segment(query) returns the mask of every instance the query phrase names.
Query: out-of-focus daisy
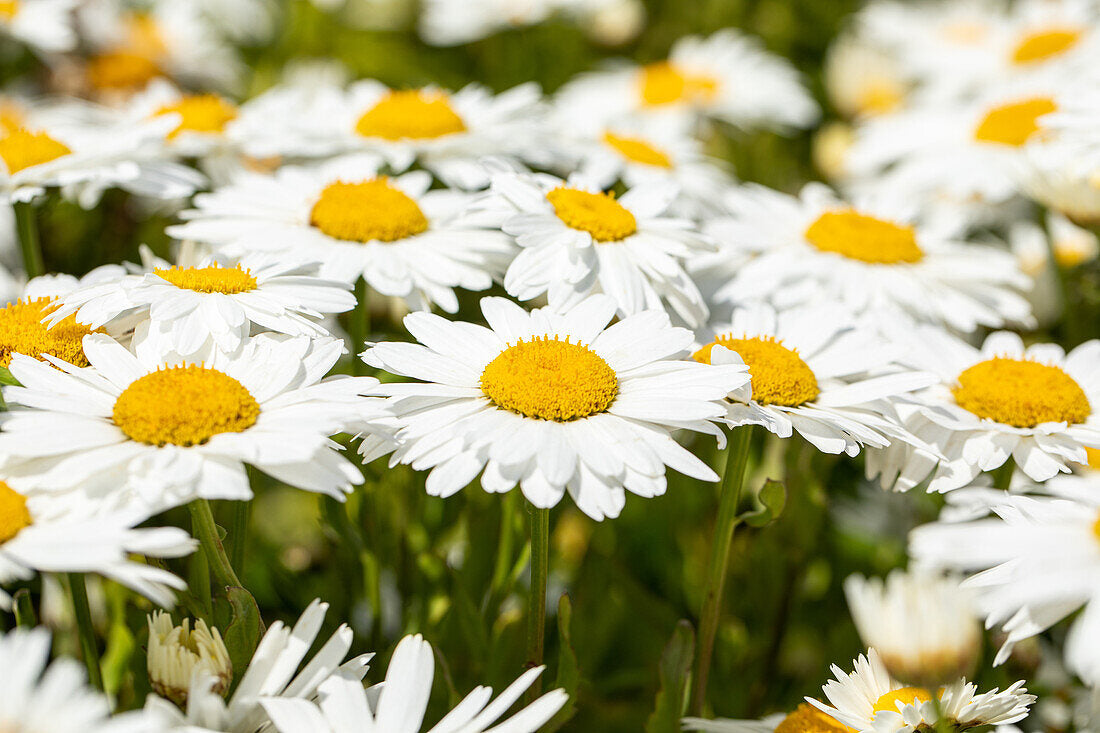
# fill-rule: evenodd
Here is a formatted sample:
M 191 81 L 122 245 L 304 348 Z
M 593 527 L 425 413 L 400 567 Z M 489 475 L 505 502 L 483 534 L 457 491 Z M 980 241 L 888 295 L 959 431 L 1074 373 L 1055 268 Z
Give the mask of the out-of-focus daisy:
M 106 696 L 87 685 L 83 667 L 76 660 L 64 658 L 48 663 L 51 635 L 47 628 L 30 629 L 18 628 L 0 636 L 0 668 L 4 669 L 6 687 L 3 703 L 0 707 L 0 724 L 3 730 L 16 732 L 48 730 L 52 733 L 158 733 L 163 730 L 159 716 L 142 711 L 127 712 L 111 717 L 111 704 Z
M 1007 635 L 994 663 L 1002 663 L 1009 657 L 1015 644 L 1044 631 L 1084 606 L 1084 611 L 1072 623 L 1064 648 L 1068 666 L 1091 686 L 1100 683 L 1100 498 L 1092 481 L 1082 477 L 1064 477 L 1045 485 L 1044 490 L 1054 496 L 1033 496 L 1004 494 L 990 506 L 996 517 L 964 522 L 940 522 L 920 527 L 910 534 L 910 554 L 919 565 L 974 573 L 963 583 L 976 593 L 977 604 L 989 628 L 999 626 Z
M 1100 117 L 1100 94 L 1095 93 L 1090 84 L 1072 86 L 1054 101 L 1058 110 L 1042 118 L 1042 125 L 1053 139 L 1041 145 L 1026 147 L 1027 157 L 1023 179 L 1023 187 L 1027 194 L 1049 208 L 1062 213 L 1081 225 L 1090 225 L 1100 221 L 1100 136 L 1097 132 L 1097 121 Z
M 360 679 L 350 673 L 334 675 L 319 686 L 316 703 L 299 698 L 276 697 L 261 700 L 278 733 L 357 733 L 374 730 L 390 733 L 420 733 L 424 728 L 424 719 L 433 683 L 435 660 L 431 645 L 418 635 L 404 637 L 396 648 L 387 670 L 385 681 L 365 691 Z M 489 730 L 513 733 L 535 733 L 567 702 L 568 695 L 560 689 L 546 693 L 503 722 L 496 723 L 543 671 L 543 666 L 526 671 L 493 701 L 491 687 L 478 686 L 427 733 L 482 733 Z
M 690 36 L 679 39 L 672 48 L 667 59 L 642 66 L 628 66 L 584 74 L 568 84 L 559 93 L 563 104 L 586 108 L 590 117 L 611 122 L 625 116 L 652 113 L 711 117 L 742 127 L 808 127 L 818 119 L 818 108 L 802 84 L 798 74 L 786 60 L 766 52 L 757 39 L 725 28 L 708 37 Z
M 644 183 L 617 197 L 577 175 L 566 181 L 547 175 L 501 173 L 493 176 L 492 195 L 481 204 L 485 209 L 484 221 L 495 220 L 504 232 L 515 237 L 522 250 L 508 268 L 503 281 L 508 293 L 523 301 L 546 294 L 551 305 L 564 308 L 595 292 L 604 292 L 616 301 L 621 316 L 665 307 L 690 326 L 702 325 L 708 314 L 706 303 L 684 268 L 684 262 L 698 252 L 715 249 L 713 244 L 697 230 L 692 221 L 664 214 L 677 195 L 676 186 L 654 182 Z
M 203 619 L 196 620 L 192 629 L 190 619 L 184 619 L 180 625 L 174 626 L 169 613 L 158 611 L 148 616 L 147 670 L 151 686 L 157 695 L 171 700 L 181 707 L 185 707 L 193 676 L 198 675 L 215 680 L 212 691 L 223 696 L 228 690 L 233 678 L 231 662 L 228 651 L 217 628 L 211 629 Z
M 789 714 L 775 714 L 759 720 L 746 720 L 686 718 L 682 721 L 684 730 L 712 733 L 855 733 L 852 729 L 807 703 L 801 703 Z
M 862 446 L 884 447 L 894 440 L 912 441 L 893 415 L 889 400 L 935 382 L 935 375 L 900 369 L 892 364 L 893 350 L 871 331 L 857 328 L 841 309 L 824 306 L 786 311 L 778 314 L 768 305 L 756 305 L 735 310 L 730 324 L 707 329 L 694 359 L 704 364 L 746 364 L 752 381 L 730 394 L 726 421 L 732 426 L 756 424 L 785 439 L 796 431 L 821 451 L 856 455 Z
M 903 73 L 893 56 L 851 35 L 844 35 L 833 43 L 825 60 L 824 73 L 825 86 L 831 102 L 840 114 L 849 119 L 869 117 L 895 111 L 904 106 L 912 83 Z
M 103 334 L 85 336 L 82 349 L 92 369 L 78 367 L 52 357 L 49 364 L 17 354 L 9 369 L 22 386 L 4 388 L 4 397 L 11 409 L 3 414 L 0 441 L 4 473 L 14 489 L 47 499 L 55 511 L 126 512 L 145 516 L 199 498 L 247 500 L 252 496 L 244 466 L 246 462 L 288 484 L 340 498 L 363 478 L 357 469 L 341 456 L 329 436 L 345 430 L 355 433 L 365 428 L 362 415 L 373 403 L 358 396 L 376 385 L 374 378 L 324 378 L 344 350 L 339 340 L 262 334 L 251 339 L 241 353 L 232 357 L 219 353 L 203 364 L 188 362 L 152 348 L 133 353 Z
M 856 659 L 853 672 L 847 675 L 836 664 L 831 667 L 836 679 L 829 681 L 822 689 L 831 706 L 807 697 L 808 702 L 842 723 L 862 733 L 910 733 L 920 728 L 934 727 L 940 719 L 937 704 L 948 724 L 958 729 L 980 726 L 1010 724 L 1025 719 L 1036 696 L 1028 694 L 1023 681 L 1017 681 L 1000 693 L 997 689 L 979 694 L 976 685 L 961 678 L 935 691 L 938 701 L 934 701 L 932 692 L 919 687 L 907 687 L 890 676 L 875 649 L 870 649 L 867 654 Z
M 240 115 L 238 106 L 224 96 L 214 93 L 186 93 L 166 80 L 158 78 L 128 100 L 124 114 L 138 122 L 155 118 L 169 118 L 177 124 L 167 127 L 165 137 L 166 145 L 175 155 L 192 158 L 202 158 L 220 153 L 225 154 L 234 152 L 234 127 Z
M 419 16 L 418 30 L 422 39 L 429 44 L 439 46 L 452 46 L 479 40 L 505 29 L 525 27 L 539 23 L 551 15 L 562 0 L 425 0 Z
M 148 330 L 171 343 L 176 354 L 189 358 L 211 353 L 214 348 L 229 354 L 238 353 L 253 330 L 316 337 L 329 335 L 320 322 L 324 316 L 353 309 L 356 300 L 345 282 L 315 277 L 316 266 L 282 262 L 278 258 L 251 256 L 228 266 L 197 248 L 183 246 L 175 264 L 157 258 L 145 247 L 142 251 L 144 274 L 123 274 L 76 289 L 52 301 L 46 324 L 75 322 L 99 329 L 125 315 L 128 320 L 149 319 Z
M 162 720 L 164 726 L 157 730 L 180 730 L 186 733 L 253 733 L 260 730 L 271 730 L 269 718 L 260 701 L 275 699 L 311 699 L 326 680 L 338 677 L 360 685 L 372 655 L 366 654 L 344 661 L 352 644 L 353 632 L 343 623 L 300 670 L 322 627 L 329 604 L 314 600 L 291 629 L 279 621 L 271 624 L 245 670 L 241 670 L 233 695 L 225 701 L 217 673 L 207 674 L 200 667 L 189 681 L 186 706 L 182 711 L 175 703 L 156 694 L 150 694 L 145 703 L 144 711 Z
M 1061 295 L 1058 269 L 1071 269 L 1096 258 L 1100 248 L 1095 234 L 1076 225 L 1063 215 L 1056 212 L 1049 212 L 1046 217 L 1046 229 L 1031 221 L 1014 221 L 1009 230 L 1009 244 L 1022 269 L 1033 280 L 1033 286 L 1028 294 L 1034 314 L 1040 323 L 1050 324 L 1061 314 L 1064 306 Z M 1051 251 L 1054 255 L 1052 264 Z
M 934 688 L 973 673 L 980 657 L 982 633 L 970 592 L 959 587 L 960 578 L 924 572 L 906 572 L 896 569 L 884 580 L 853 575 L 845 579 L 844 588 L 853 619 L 865 644 L 877 650 L 885 666 L 896 679 L 925 688 Z
M 457 218 L 473 199 L 471 194 L 449 190 L 429 190 L 432 178 L 422 170 L 391 178 L 380 175 L 376 157 L 357 155 L 338 158 L 316 168 L 283 167 L 273 177 L 247 173 L 235 183 L 195 198 L 197 208 L 181 213 L 187 223 L 167 229 L 174 236 L 210 243 L 231 258 L 259 252 L 291 261 L 320 262 L 319 277 L 353 283 L 361 277 L 378 293 L 403 298 L 413 309 L 427 309 L 433 302 L 449 312 L 456 312 L 459 304 L 453 289 L 487 290 L 514 250 L 509 238 L 500 232 L 464 223 Z
M 27 498 L 0 480 L 0 586 L 32 578 L 36 572 L 63 573 L 96 573 L 112 579 L 144 595 L 162 606 L 173 606 L 175 601 L 174 589 L 186 589 L 186 583 L 167 571 L 129 559 L 133 553 L 163 558 L 179 557 L 191 553 L 197 545 L 183 530 L 175 528 L 133 529 L 134 521 L 128 521 L 124 514 L 84 517 L 73 515 L 54 517 L 40 510 L 41 504 Z M 0 608 L 11 610 L 11 597 L 0 589 Z
M 25 44 L 38 53 L 58 53 L 72 50 L 76 43 L 77 37 L 74 31 L 72 13 L 77 4 L 77 0 L 10 0 L 0 5 L 0 32 Z
M 1018 292 L 1030 284 L 1009 253 L 957 240 L 952 232 L 958 227 L 945 220 L 937 224 L 918 224 L 911 202 L 880 193 L 856 197 L 848 204 L 822 184 L 808 184 L 796 198 L 755 184 L 729 190 L 726 200 L 731 216 L 713 220 L 705 230 L 730 252 L 727 262 L 712 263 L 729 277 L 727 285 L 716 293 L 715 300 L 735 303 L 765 297 L 782 306 L 819 300 L 837 301 L 887 333 L 895 332 L 899 321 L 935 323 L 967 334 L 983 326 L 1030 322 L 1029 302 Z M 756 255 L 749 263 L 740 265 L 746 253 Z
M 1067 353 L 1057 344 L 1034 344 L 1026 348 L 1017 334 L 997 331 L 986 338 L 980 350 L 936 328 L 924 327 L 913 333 L 913 346 L 903 359 L 913 367 L 936 373 L 941 381 L 914 395 L 912 412 L 904 416 L 906 427 L 918 437 L 939 449 L 946 458 L 935 470 L 928 491 L 948 491 L 966 486 L 982 472 L 995 470 L 1010 460 L 1030 478 L 1041 482 L 1086 461 L 1086 447 L 1100 448 L 1100 416 L 1095 415 L 1092 406 L 1100 403 L 1100 341 L 1088 341 Z M 933 464 L 906 456 L 889 454 L 875 457 L 885 485 L 893 484 L 896 475 L 898 489 L 905 490 L 923 481 L 933 469 Z
M 399 446 L 390 463 L 408 463 L 418 470 L 432 469 L 425 484 L 430 495 L 449 497 L 479 476 L 482 487 L 493 494 L 508 491 L 519 485 L 525 497 L 538 508 L 552 507 L 568 492 L 583 512 L 596 519 L 618 516 L 625 502 L 625 491 L 650 498 L 666 491 L 665 466 L 703 480 L 717 480 L 714 471 L 672 439 L 670 430 L 680 428 L 716 434 L 715 422 L 726 413 L 723 397 L 749 380 L 745 365 L 707 366 L 675 358 L 691 344 L 691 332 L 671 327 L 664 312 L 650 311 L 630 316 L 607 328 L 617 308 L 609 297 L 591 296 L 562 314 L 546 307 L 529 313 L 504 298 L 485 298 L 480 303 L 489 328 L 419 313 L 406 316 L 405 325 L 420 344 L 381 343 L 366 351 L 362 357 L 372 366 L 423 381 L 380 385 L 378 394 L 388 395 L 399 426 Z M 388 451 L 386 444 L 367 438 L 361 449 L 369 459 L 375 446 Z

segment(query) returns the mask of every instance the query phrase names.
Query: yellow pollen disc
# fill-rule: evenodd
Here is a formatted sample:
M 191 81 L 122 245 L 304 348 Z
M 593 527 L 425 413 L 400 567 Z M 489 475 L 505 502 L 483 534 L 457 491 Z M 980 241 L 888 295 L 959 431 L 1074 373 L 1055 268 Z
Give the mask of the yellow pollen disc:
M 595 193 L 564 187 L 558 187 L 549 192 L 546 197 L 553 207 L 556 215 L 570 228 L 587 232 L 598 242 L 618 241 L 637 233 L 637 224 L 634 215 L 614 199 L 613 193 Z
M 817 708 L 807 703 L 801 703 L 776 726 L 775 733 L 855 733 L 853 729 L 836 720 Z
M 234 267 L 228 268 L 215 265 L 200 268 L 186 267 L 156 268 L 152 273 L 180 288 L 205 293 L 237 294 L 254 290 L 257 286 L 257 281 L 250 271 L 242 268 L 239 264 Z
M 175 113 L 181 115 L 181 123 L 168 135 L 169 139 L 175 138 L 184 131 L 191 131 L 205 133 L 221 133 L 229 122 L 237 117 L 237 108 L 216 94 L 187 95 L 172 104 L 165 105 L 158 109 L 155 116 Z
M 103 332 L 99 329 L 93 330 L 77 322 L 73 316 L 67 317 L 49 329 L 41 320 L 53 310 L 50 297 L 30 300 L 20 300 L 0 308 L 0 366 L 9 367 L 14 352 L 40 359 L 40 354 L 48 354 L 74 365 L 84 367 L 90 365 L 82 349 L 82 337 L 94 332 Z
M 162 76 L 162 70 L 157 62 L 147 56 L 129 51 L 120 50 L 101 53 L 89 59 L 86 73 L 89 85 L 100 90 L 131 90 L 143 87 L 152 80 Z
M 1074 28 L 1054 28 L 1028 34 L 1021 39 L 1014 49 L 1011 58 L 1014 63 L 1023 64 L 1046 60 L 1064 53 L 1073 48 L 1082 36 L 1083 30 Z
M 922 259 L 923 253 L 917 243 L 914 228 L 869 216 L 850 209 L 825 212 L 808 227 L 804 235 L 807 241 L 820 251 L 836 253 L 852 259 L 875 264 L 917 263 Z
M 1090 468 L 1094 470 L 1100 470 L 1100 449 L 1086 447 L 1085 449 L 1087 457 L 1086 464 Z
M 974 132 L 975 140 L 1011 146 L 1023 146 L 1034 135 L 1042 129 L 1038 119 L 1042 116 L 1053 112 L 1058 108 L 1051 98 L 1040 97 L 1010 103 L 994 108 L 987 113 Z
M 641 96 L 646 105 L 657 106 L 680 102 L 699 104 L 713 100 L 718 93 L 719 83 L 716 78 L 703 74 L 693 74 L 686 72 L 667 61 L 663 61 L 646 65 L 641 71 Z
M 429 222 L 415 200 L 390 183 L 386 177 L 353 183 L 338 181 L 326 186 L 311 211 L 309 222 L 330 237 L 348 241 L 367 242 L 374 241 L 391 242 L 421 234 L 429 228 Z
M 71 149 L 43 132 L 32 132 L 25 129 L 17 129 L 0 138 L 0 155 L 7 167 L 9 173 L 13 174 L 30 167 L 46 163 L 71 153 Z
M 820 392 L 815 374 L 794 349 L 789 349 L 773 337 L 734 338 L 731 334 L 716 336 L 715 341 L 705 346 L 692 356 L 697 362 L 711 364 L 711 352 L 715 346 L 720 345 L 737 353 L 749 368 L 753 401 L 763 405 L 797 406 L 814 400 Z
M 467 129 L 462 117 L 452 108 L 448 96 L 442 91 L 401 90 L 391 91 L 360 117 L 355 128 L 358 134 L 365 137 L 376 137 L 390 140 L 413 139 L 432 139 L 451 134 L 463 132 Z
M 0 481 L 0 544 L 12 539 L 23 529 L 32 524 L 32 519 L 26 504 L 26 498 L 12 489 L 4 482 Z
M 483 392 L 496 406 L 531 418 L 564 422 L 587 417 L 605 411 L 618 395 L 618 379 L 614 370 L 597 354 L 584 345 L 571 343 L 554 335 L 522 340 L 507 348 L 486 366 L 480 378 L 480 385 Z
M 995 357 L 969 367 L 958 376 L 958 386 L 952 389 L 957 404 L 979 417 L 1020 428 L 1032 428 L 1040 424 L 1049 422 L 1082 423 L 1092 414 L 1090 404 L 1085 393 L 1075 380 L 1060 368 L 1031 361 Z
M 620 136 L 608 131 L 603 134 L 603 141 L 626 159 L 636 163 L 668 169 L 672 167 L 672 161 L 668 154 L 639 138 Z
M 261 408 L 248 390 L 235 379 L 220 371 L 196 365 L 170 367 L 149 373 L 132 382 L 116 400 L 112 415 L 115 423 L 129 438 L 137 442 L 158 446 L 166 445 L 191 446 L 205 443 L 214 435 L 230 432 L 243 432 L 257 422 Z
M 19 9 L 19 4 L 18 0 L 0 0 L 0 18 L 10 20 L 14 18 Z
M 878 699 L 873 708 L 874 713 L 887 711 L 892 712 L 897 712 L 896 703 L 900 701 L 906 705 L 931 701 L 932 696 L 926 689 L 917 687 L 905 687 L 885 694 Z

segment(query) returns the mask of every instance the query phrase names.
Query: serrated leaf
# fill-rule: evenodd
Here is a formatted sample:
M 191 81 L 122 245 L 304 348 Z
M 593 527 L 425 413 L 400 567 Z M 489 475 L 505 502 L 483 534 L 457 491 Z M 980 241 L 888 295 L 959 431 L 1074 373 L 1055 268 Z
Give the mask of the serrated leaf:
M 262 623 L 256 601 L 246 589 L 235 586 L 231 586 L 226 589 L 226 595 L 232 610 L 232 619 L 223 636 L 233 667 L 235 684 L 246 669 L 260 640 Z
M 782 482 L 768 479 L 757 496 L 760 507 L 742 515 L 740 519 L 753 527 L 763 527 L 776 520 L 783 512 L 786 502 L 786 491 L 785 486 Z
M 662 652 L 659 668 L 660 686 L 656 699 L 654 712 L 647 719 L 645 733 L 679 733 L 694 656 L 695 636 L 693 628 L 687 620 L 680 620 L 671 638 Z
M 558 671 L 554 687 L 564 689 L 569 696 L 568 701 L 546 725 L 544 730 L 548 733 L 558 730 L 576 714 L 576 693 L 581 677 L 579 663 L 571 639 L 571 626 L 572 606 L 569 594 L 563 594 L 559 601 L 557 618 L 559 638 Z

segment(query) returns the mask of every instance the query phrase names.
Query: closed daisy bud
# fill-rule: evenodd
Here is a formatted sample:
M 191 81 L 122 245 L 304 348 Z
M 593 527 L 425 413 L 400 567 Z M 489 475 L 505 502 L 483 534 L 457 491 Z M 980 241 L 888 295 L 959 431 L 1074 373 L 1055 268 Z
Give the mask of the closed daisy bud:
M 184 619 L 181 625 L 173 626 L 170 615 L 158 610 L 148 617 L 149 635 L 147 665 L 150 682 L 156 693 L 173 701 L 181 707 L 186 705 L 191 682 L 196 673 L 205 674 L 214 679 L 212 691 L 222 696 L 227 692 L 233 677 L 232 666 L 226 647 L 218 630 L 210 627 L 201 619 L 196 621 L 193 630 L 190 626 L 191 619 Z
M 957 578 L 929 573 L 894 571 L 883 581 L 877 578 L 867 579 L 857 575 L 849 576 L 844 585 L 850 609 L 860 635 L 865 644 L 877 649 L 888 672 L 902 682 L 924 688 L 935 688 L 972 672 L 978 660 L 981 644 L 981 627 L 974 612 L 970 596 L 960 585 Z

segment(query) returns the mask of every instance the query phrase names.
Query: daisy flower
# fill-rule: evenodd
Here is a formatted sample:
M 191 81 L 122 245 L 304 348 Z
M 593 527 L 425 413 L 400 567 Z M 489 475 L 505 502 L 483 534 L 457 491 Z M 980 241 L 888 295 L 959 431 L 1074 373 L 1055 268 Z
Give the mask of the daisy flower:
M 736 309 L 729 324 L 706 330 L 706 341 L 693 355 L 702 364 L 747 365 L 752 381 L 730 393 L 725 421 L 732 426 L 759 424 L 781 438 L 789 438 L 795 431 L 824 453 L 856 455 L 862 446 L 885 447 L 893 440 L 914 441 L 897 423 L 890 401 L 936 381 L 933 374 L 904 370 L 892 364 L 893 350 L 871 331 L 858 329 L 842 310 L 826 306 L 795 309 L 779 313 L 765 304 Z
M 419 35 L 426 43 L 436 46 L 454 46 L 480 40 L 503 30 L 521 28 L 537 24 L 548 18 L 564 0 L 425 0 L 419 14 L 418 29 Z
M 83 666 L 73 659 L 65 658 L 48 663 L 51 635 L 47 628 L 30 629 L 18 628 L 0 635 L 0 668 L 5 669 L 5 694 L 0 709 L 0 724 L 3 730 L 14 732 L 48 730 L 52 733 L 158 733 L 163 730 L 157 716 L 140 711 L 128 712 L 112 717 L 110 703 L 106 696 L 87 685 Z
M 144 89 L 130 97 L 120 114 L 136 122 L 158 118 L 170 119 L 176 122 L 166 130 L 165 143 L 170 153 L 183 158 L 203 158 L 218 154 L 227 155 L 235 152 L 236 132 L 240 110 L 234 102 L 216 93 L 186 93 L 164 78 L 158 78 L 151 81 Z
M 197 208 L 183 212 L 184 224 L 167 228 L 172 236 L 209 243 L 230 258 L 259 252 L 289 260 L 320 262 L 319 277 L 352 283 L 361 278 L 378 293 L 403 298 L 412 309 L 427 309 L 433 303 L 453 314 L 459 306 L 454 289 L 487 290 L 514 250 L 507 235 L 462 221 L 457 217 L 470 203 L 473 195 L 451 190 L 429 190 L 432 178 L 422 170 L 391 178 L 380 175 L 376 157 L 357 155 L 337 158 L 315 168 L 286 167 L 271 176 L 245 174 L 232 184 L 194 198 Z
M 797 72 L 786 60 L 764 51 L 758 39 L 725 28 L 708 37 L 690 36 L 680 38 L 673 46 L 667 58 L 644 66 L 625 65 L 607 70 L 583 74 L 563 87 L 559 94 L 563 104 L 589 110 L 589 116 L 611 121 L 626 116 L 658 114 L 670 114 L 694 119 L 699 116 L 721 120 L 740 127 L 809 127 L 818 120 L 818 107 L 804 87 Z
M 190 554 L 197 545 L 184 531 L 176 528 L 136 529 L 123 513 L 92 517 L 70 515 L 54 518 L 42 503 L 26 497 L 0 480 L 0 585 L 29 580 L 37 572 L 60 573 L 95 573 L 112 579 L 140 593 L 159 605 L 171 607 L 176 602 L 173 589 L 184 590 L 187 584 L 167 571 L 131 560 L 129 555 L 136 554 L 162 558 L 173 558 Z M 12 598 L 0 589 L 0 608 L 10 611 Z
M 830 47 L 823 68 L 825 88 L 831 102 L 841 115 L 850 119 L 860 119 L 893 112 L 906 104 L 913 82 L 903 72 L 894 56 L 854 34 L 841 35 Z
M 341 455 L 329 436 L 346 430 L 353 433 L 369 428 L 361 417 L 372 402 L 359 397 L 377 383 L 375 379 L 340 377 L 322 380 L 343 352 L 341 341 L 262 334 L 251 339 L 239 355 L 217 354 L 204 364 L 183 360 L 153 348 L 137 348 L 135 354 L 102 333 L 83 337 L 83 351 L 91 368 L 77 366 L 49 356 L 49 364 L 16 354 L 9 368 L 21 386 L 3 388 L 10 410 L 0 415 L 2 470 L 12 488 L 45 499 L 60 512 L 86 510 L 105 515 L 118 511 L 147 516 L 197 498 L 247 500 L 252 497 L 244 466 L 246 462 L 291 486 L 340 498 L 362 479 L 360 472 Z
M 268 698 L 260 701 L 279 733 L 365 733 L 376 730 L 391 733 L 420 733 L 431 693 L 435 662 L 431 645 L 419 635 L 404 637 L 394 651 L 383 683 L 366 690 L 354 673 L 335 674 L 319 686 L 316 703 L 299 698 Z M 543 671 L 545 667 L 536 667 L 524 673 L 493 701 L 491 687 L 478 686 L 427 733 L 483 733 L 489 729 L 511 733 L 535 733 L 566 703 L 568 696 L 561 688 L 545 694 L 503 722 L 496 723 Z
M 712 733 L 855 733 L 852 729 L 807 703 L 801 703 L 791 713 L 771 715 L 759 720 L 749 720 L 686 718 L 682 720 L 684 730 Z
M 1093 414 L 1092 405 L 1100 403 L 1100 341 L 1087 341 L 1066 354 L 1057 344 L 1035 344 L 1026 348 L 1018 334 L 995 331 L 978 349 L 938 329 L 926 327 L 915 331 L 911 352 L 902 359 L 913 367 L 938 374 L 939 382 L 914 395 L 914 403 L 903 416 L 907 428 L 919 438 L 936 447 L 946 457 L 938 465 L 904 455 L 871 455 L 870 472 L 881 472 L 884 486 L 897 482 L 897 490 L 906 490 L 922 482 L 935 467 L 928 490 L 937 493 L 968 486 L 980 473 L 1000 468 L 1009 459 L 1032 480 L 1041 482 L 1086 461 L 1086 447 L 1100 448 L 1100 417 Z
M 188 733 L 253 733 L 260 730 L 271 730 L 269 717 L 260 703 L 273 700 L 311 699 L 317 692 L 318 687 L 331 678 L 339 677 L 360 685 L 372 655 L 366 654 L 344 661 L 353 641 L 353 631 L 342 623 L 305 665 L 301 666 L 317 638 L 329 605 L 314 599 L 291 629 L 279 620 L 270 625 L 245 670 L 240 670 L 235 690 L 227 701 L 222 697 L 217 674 L 204 674 L 204 667 L 191 677 L 185 696 L 187 703 L 182 711 L 175 703 L 156 694 L 149 694 L 143 711 L 163 721 L 159 731 L 179 730 Z
M 319 321 L 327 315 L 347 311 L 355 306 L 355 299 L 346 283 L 314 277 L 317 266 L 283 262 L 269 256 L 248 256 L 230 266 L 195 247 L 183 246 L 175 265 L 154 256 L 148 248 L 142 249 L 144 275 L 119 273 L 115 278 L 102 278 L 84 287 L 77 288 L 51 302 L 54 308 L 45 319 L 48 325 L 74 320 L 95 330 L 117 322 L 121 315 L 130 321 L 148 319 L 147 330 L 170 343 L 174 352 L 186 358 L 212 356 L 214 348 L 231 355 L 241 350 L 252 332 L 262 330 L 317 338 L 329 335 Z
M 75 47 L 77 39 L 72 22 L 72 13 L 77 4 L 77 0 L 11 0 L 0 5 L 0 32 L 24 43 L 36 52 L 48 54 L 70 51 Z
M 891 677 L 875 649 L 855 659 L 853 672 L 847 675 L 835 664 L 831 668 L 836 679 L 829 681 L 822 689 L 831 706 L 809 697 L 808 702 L 840 722 L 861 733 L 910 733 L 918 729 L 934 727 L 938 723 L 937 702 L 933 701 L 931 692 L 919 687 L 906 687 Z M 960 678 L 937 691 L 938 703 L 944 717 L 955 730 L 980 726 L 1010 724 L 1025 719 L 1036 696 L 1028 694 L 1023 681 L 1015 682 L 1001 693 L 996 689 L 978 695 L 976 685 Z
M 958 222 L 919 223 L 910 203 L 878 191 L 845 203 L 823 184 L 810 183 L 796 197 L 753 184 L 728 191 L 726 202 L 731 216 L 714 220 L 705 230 L 729 252 L 728 263 L 713 264 L 731 279 L 713 296 L 719 301 L 736 303 L 766 297 L 781 307 L 822 300 L 841 303 L 858 317 L 864 317 L 886 334 L 896 333 L 899 322 L 932 322 L 967 334 L 980 327 L 1031 322 L 1028 301 L 1018 292 L 1031 284 L 1009 253 L 957 240 Z M 748 264 L 740 265 L 746 255 L 754 256 Z
M 552 507 L 568 492 L 581 510 L 596 520 L 620 514 L 627 491 L 647 498 L 665 493 L 665 466 L 703 480 L 718 480 L 710 468 L 671 438 L 672 430 L 681 428 L 721 435 L 714 423 L 725 414 L 724 396 L 749 380 L 744 365 L 710 367 L 675 358 L 691 344 L 691 332 L 671 326 L 664 312 L 651 311 L 629 316 L 607 328 L 617 308 L 607 296 L 591 296 L 563 313 L 546 307 L 529 313 L 503 298 L 483 298 L 480 307 L 490 327 L 451 321 L 426 313 L 409 314 L 404 325 L 420 343 L 381 343 L 362 354 L 369 365 L 422 381 L 380 385 L 377 392 L 387 396 L 400 428 L 391 464 L 406 463 L 418 470 L 432 469 L 425 484 L 429 495 L 449 497 L 479 476 L 482 487 L 491 493 L 507 492 L 519 484 L 524 496 L 538 508 Z M 368 460 L 390 448 L 379 439 L 368 438 L 360 448 Z
M 490 195 L 481 202 L 484 221 L 493 221 L 523 249 L 506 271 L 503 284 L 510 295 L 525 301 L 546 294 L 552 307 L 567 307 L 594 292 L 603 292 L 614 299 L 622 316 L 666 307 L 691 327 L 703 324 L 708 314 L 706 302 L 684 268 L 684 262 L 698 252 L 715 249 L 711 241 L 700 233 L 691 221 L 664 214 L 678 193 L 674 186 L 650 181 L 631 189 L 618 198 L 577 175 L 565 181 L 550 175 L 499 173 L 493 177 Z
M 211 629 L 203 619 L 196 620 L 192 629 L 190 619 L 184 619 L 180 625 L 174 626 L 169 613 L 158 611 L 147 617 L 148 628 L 147 669 L 150 684 L 157 695 L 171 700 L 181 707 L 186 705 L 193 678 L 197 675 L 213 679 L 212 692 L 224 696 L 233 680 L 232 665 L 228 651 L 217 628 Z
M 964 583 L 975 592 L 977 605 L 989 628 L 1000 627 L 1007 636 L 994 662 L 998 665 L 1008 659 L 1015 644 L 1042 632 L 1084 607 L 1084 611 L 1072 623 L 1064 646 L 1069 668 L 1092 686 L 1100 683 L 1100 502 L 1094 480 L 1073 475 L 1043 485 L 1048 496 L 1004 494 L 989 506 L 996 516 L 963 522 L 940 522 L 919 527 L 910 534 L 910 556 L 923 567 L 973 573 Z

